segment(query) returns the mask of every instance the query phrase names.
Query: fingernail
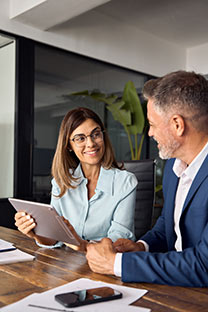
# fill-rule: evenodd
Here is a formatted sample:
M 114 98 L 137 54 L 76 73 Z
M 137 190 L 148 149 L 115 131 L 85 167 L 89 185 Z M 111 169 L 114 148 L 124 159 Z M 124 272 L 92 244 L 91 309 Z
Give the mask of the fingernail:
M 32 224 L 34 221 L 34 219 L 31 218 L 30 221 Z
M 27 214 L 26 219 L 28 219 L 29 221 L 30 218 L 29 214 L 28 216 Z
M 21 216 L 25 216 L 25 214 L 26 213 L 22 212 Z

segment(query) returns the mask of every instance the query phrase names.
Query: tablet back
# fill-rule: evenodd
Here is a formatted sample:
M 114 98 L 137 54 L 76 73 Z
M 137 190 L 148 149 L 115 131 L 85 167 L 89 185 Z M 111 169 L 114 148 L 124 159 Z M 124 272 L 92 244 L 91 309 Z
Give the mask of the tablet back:
M 25 212 L 33 217 L 37 225 L 34 230 L 35 234 L 45 237 L 53 239 L 75 245 L 79 246 L 79 243 L 73 235 L 70 230 L 59 215 L 57 213 L 55 209 L 51 205 L 28 201 L 11 198 L 7 198 L 10 202 L 17 211 L 21 211 Z

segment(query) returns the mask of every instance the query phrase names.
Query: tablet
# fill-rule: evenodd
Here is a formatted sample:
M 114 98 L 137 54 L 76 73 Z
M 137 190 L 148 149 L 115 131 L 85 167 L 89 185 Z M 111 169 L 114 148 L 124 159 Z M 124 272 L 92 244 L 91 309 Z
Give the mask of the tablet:
M 81 245 L 79 243 L 62 219 L 62 217 L 58 215 L 55 209 L 51 205 L 45 204 L 29 201 L 16 199 L 12 198 L 8 198 L 9 201 L 16 210 L 17 211 L 23 211 L 27 213 L 33 217 L 37 225 L 34 229 L 35 234 L 45 237 L 72 244 L 77 246 Z

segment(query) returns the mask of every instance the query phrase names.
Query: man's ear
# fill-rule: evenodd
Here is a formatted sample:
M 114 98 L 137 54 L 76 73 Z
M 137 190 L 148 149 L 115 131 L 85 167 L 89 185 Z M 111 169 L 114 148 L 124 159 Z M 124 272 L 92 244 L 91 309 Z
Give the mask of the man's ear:
M 184 134 L 185 128 L 185 123 L 184 118 L 180 115 L 175 114 L 175 115 L 172 116 L 170 121 L 171 123 L 172 130 L 173 130 L 176 136 L 180 137 Z

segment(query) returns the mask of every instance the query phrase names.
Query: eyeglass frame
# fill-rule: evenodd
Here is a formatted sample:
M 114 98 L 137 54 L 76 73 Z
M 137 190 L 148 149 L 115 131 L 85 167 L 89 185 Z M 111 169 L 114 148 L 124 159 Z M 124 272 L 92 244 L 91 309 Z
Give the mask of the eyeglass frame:
M 95 138 L 94 140 L 92 136 L 94 135 L 93 134 L 97 132 L 102 133 L 102 140 L 101 138 L 100 142 L 104 141 L 104 137 L 103 132 L 104 134 L 105 130 L 99 129 L 94 129 L 89 135 L 81 134 L 79 134 L 75 135 L 73 139 L 69 139 L 69 140 L 74 142 L 74 144 L 78 147 L 80 147 L 86 145 L 87 139 L 89 137 L 91 137 L 91 140 L 94 142 L 96 142 Z M 85 139 L 84 142 L 83 142 L 82 141 L 80 146 L 78 142 L 78 145 L 76 141 L 75 143 L 76 136 L 77 138 L 78 136 L 82 136 L 86 138 Z M 81 144 L 83 143 L 83 145 Z

